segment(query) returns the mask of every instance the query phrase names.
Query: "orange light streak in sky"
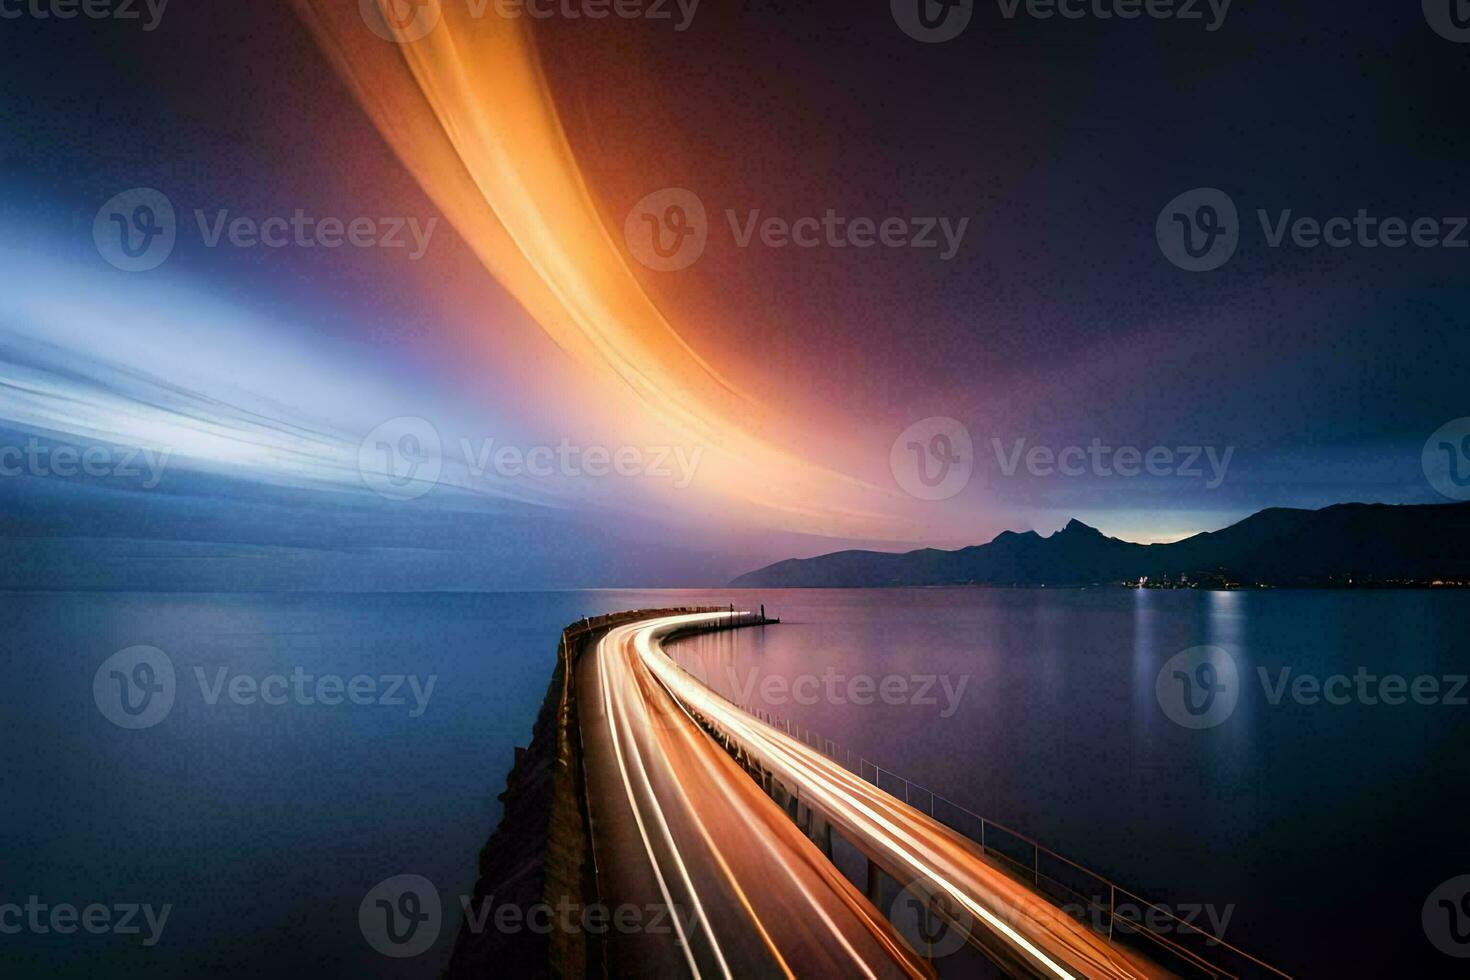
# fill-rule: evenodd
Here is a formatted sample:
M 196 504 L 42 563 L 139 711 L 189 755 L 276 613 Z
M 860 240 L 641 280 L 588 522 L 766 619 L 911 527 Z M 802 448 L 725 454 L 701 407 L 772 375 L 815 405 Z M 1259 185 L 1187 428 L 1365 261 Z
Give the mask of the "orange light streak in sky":
M 367 0 L 387 15 L 376 27 L 397 40 L 386 40 L 370 29 L 360 5 L 333 0 L 292 0 L 303 19 L 399 157 L 489 271 L 561 348 L 632 392 L 646 417 L 633 424 L 646 434 L 652 427 L 706 450 L 697 486 L 705 493 L 751 505 L 740 517 L 781 529 L 844 537 L 903 540 L 917 537 L 917 527 L 895 515 L 897 495 L 786 452 L 766 435 L 792 425 L 746 397 L 688 344 L 645 291 L 604 223 L 564 133 L 525 18 L 503 18 L 493 3 Z

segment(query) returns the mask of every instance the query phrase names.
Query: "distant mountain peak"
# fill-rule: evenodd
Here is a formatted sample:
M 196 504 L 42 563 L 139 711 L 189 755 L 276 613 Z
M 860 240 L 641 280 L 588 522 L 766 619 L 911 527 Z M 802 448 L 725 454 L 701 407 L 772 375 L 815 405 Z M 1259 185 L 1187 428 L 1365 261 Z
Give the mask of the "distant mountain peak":
M 1106 537 L 1101 531 L 1086 524 L 1077 519 L 1073 518 L 1057 533 L 1053 537 L 1066 535 L 1070 537 L 1081 536 L 1102 538 Z
M 994 539 L 992 543 L 997 542 L 1015 540 L 1020 540 L 1039 539 L 1040 535 L 1035 530 L 1029 530 L 1022 532 L 1007 530 L 997 535 Z
M 950 552 L 927 549 L 905 553 L 845 552 L 771 566 L 743 575 L 734 583 L 741 587 L 811 587 L 935 585 L 1075 585 L 1152 582 L 1303 586 L 1470 582 L 1470 503 L 1408 505 L 1339 504 L 1318 511 L 1272 507 L 1230 526 L 1167 544 L 1143 545 L 1113 538 L 1075 518 L 1046 538 L 1033 531 L 1000 533 L 991 542 Z

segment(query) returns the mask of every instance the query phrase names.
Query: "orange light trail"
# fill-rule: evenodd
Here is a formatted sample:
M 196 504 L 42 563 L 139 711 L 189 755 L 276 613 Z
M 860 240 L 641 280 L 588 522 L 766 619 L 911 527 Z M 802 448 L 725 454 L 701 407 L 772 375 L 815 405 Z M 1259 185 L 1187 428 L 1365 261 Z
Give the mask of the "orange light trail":
M 775 528 L 834 536 L 913 541 L 919 530 L 893 512 L 898 495 L 786 452 L 766 435 L 789 425 L 743 394 L 687 343 L 642 287 L 600 215 L 561 124 L 525 18 L 500 17 L 493 4 L 380 1 L 383 31 L 392 31 L 399 43 L 386 42 L 367 28 L 356 4 L 333 0 L 293 0 L 296 8 L 394 150 L 486 268 L 562 348 L 633 393 L 645 416 L 643 421 L 705 449 L 701 490 L 751 505 L 754 518 Z

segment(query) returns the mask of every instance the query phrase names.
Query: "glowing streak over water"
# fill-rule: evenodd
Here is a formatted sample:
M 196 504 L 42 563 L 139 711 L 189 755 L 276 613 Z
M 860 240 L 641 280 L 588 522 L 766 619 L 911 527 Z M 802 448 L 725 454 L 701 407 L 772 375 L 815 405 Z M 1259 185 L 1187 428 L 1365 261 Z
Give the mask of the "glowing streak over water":
M 886 793 L 788 734 L 757 720 L 706 688 L 664 654 L 660 642 L 678 629 L 715 620 L 726 614 L 700 614 L 652 620 L 626 629 L 638 659 L 681 708 L 710 720 L 769 768 L 786 785 L 798 788 L 801 796 L 861 844 L 886 854 L 891 867 L 901 868 L 905 878 L 921 881 L 949 898 L 1022 957 L 1042 976 L 1071 980 L 1083 976 L 1135 980 L 1173 975 L 1143 962 L 1091 932 L 1089 928 L 1009 878 L 936 821 Z

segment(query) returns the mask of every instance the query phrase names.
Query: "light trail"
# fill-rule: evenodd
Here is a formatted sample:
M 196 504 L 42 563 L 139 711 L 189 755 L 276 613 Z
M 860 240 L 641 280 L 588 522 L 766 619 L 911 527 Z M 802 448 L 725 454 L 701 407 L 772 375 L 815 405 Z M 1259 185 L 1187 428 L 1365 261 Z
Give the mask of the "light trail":
M 1100 977 L 1134 980 L 1173 975 L 1113 945 L 994 865 L 972 844 L 938 822 L 873 785 L 790 735 L 758 720 L 716 694 L 672 661 L 661 649 L 661 641 L 680 630 L 718 622 L 730 614 L 701 614 L 653 620 L 626 628 L 640 663 L 681 710 L 704 718 L 740 744 L 860 849 L 873 856 L 896 877 L 921 882 L 951 899 L 1041 976 L 1067 980 Z
M 812 902 L 814 910 L 842 948 L 849 954 L 864 977 L 872 978 L 876 976 L 846 938 L 828 913 L 816 902 Z M 782 870 L 796 888 L 811 894 L 789 868 L 775 849 L 765 837 L 759 837 L 764 850 L 774 859 L 772 863 Z M 683 705 L 678 705 L 692 724 L 687 728 L 681 726 L 676 729 L 685 740 L 704 739 L 697 722 Z M 721 784 L 722 797 L 732 806 L 740 806 L 740 802 L 726 784 Z M 781 968 L 791 976 L 789 969 L 782 959 Z M 713 842 L 705 831 L 706 840 L 714 847 Z M 762 926 L 762 936 L 770 940 Z M 773 945 L 772 949 L 779 959 L 779 952 Z M 680 791 L 686 802 L 693 803 Z M 721 860 L 722 867 L 728 868 Z M 704 825 L 700 822 L 701 831 Z
M 393 44 L 365 26 L 362 6 L 342 0 L 291 0 L 295 9 L 384 138 L 480 262 L 555 343 L 590 368 L 590 383 L 577 396 L 594 400 L 590 408 L 647 444 L 683 444 L 702 451 L 697 486 L 726 505 L 783 529 L 854 539 L 911 541 L 925 535 L 924 522 L 905 508 L 905 498 L 893 488 L 844 471 L 838 459 L 821 462 L 774 436 L 795 422 L 747 395 L 720 369 L 719 360 L 701 355 L 645 288 L 611 228 L 622 215 L 605 216 L 570 145 L 538 53 L 529 18 L 500 15 L 495 4 L 422 2 L 424 34 L 402 19 L 406 0 L 373 0 Z
M 675 909 L 672 898 L 647 832 L 639 806 L 630 781 L 618 731 L 617 716 L 610 694 L 611 688 L 607 675 L 607 658 L 600 658 L 599 669 L 602 673 L 604 704 L 608 722 L 608 729 L 622 780 L 645 850 L 654 872 L 660 892 L 668 908 Z M 693 957 L 692 948 L 677 915 L 673 919 L 680 945 L 693 975 L 698 980 L 702 975 Z
M 929 967 L 775 803 L 665 690 L 636 648 L 642 623 L 611 629 L 577 667 L 577 685 L 590 699 L 581 719 L 589 797 L 596 802 L 591 827 L 598 860 L 599 894 L 609 903 L 656 894 L 669 908 L 692 907 L 700 927 L 679 930 L 676 950 L 645 936 L 611 938 L 610 966 L 650 975 L 686 972 L 694 976 L 849 976 L 881 979 L 933 977 Z M 631 820 L 621 811 L 624 804 L 633 811 Z

